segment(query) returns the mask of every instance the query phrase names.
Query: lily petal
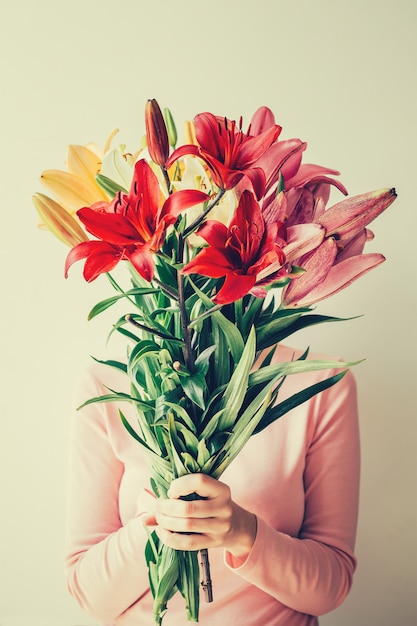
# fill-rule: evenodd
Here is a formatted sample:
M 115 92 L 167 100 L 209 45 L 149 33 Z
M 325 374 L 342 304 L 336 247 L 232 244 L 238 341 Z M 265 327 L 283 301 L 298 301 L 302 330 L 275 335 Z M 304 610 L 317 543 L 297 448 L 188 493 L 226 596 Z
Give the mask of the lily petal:
M 78 217 L 85 226 L 86 230 L 95 237 L 102 239 L 114 245 L 126 245 L 139 241 L 139 236 L 138 232 L 133 225 L 122 215 L 111 213 L 100 213 L 88 207 L 86 207 L 77 212 Z
M 253 136 L 258 135 L 262 133 L 275 125 L 275 117 L 271 109 L 265 106 L 261 106 L 256 110 L 251 119 L 248 131 L 248 135 Z
M 100 173 L 119 184 L 127 190 L 130 186 L 133 174 L 133 168 L 131 164 L 124 156 L 121 147 L 118 147 L 106 153 L 103 159 Z
M 128 253 L 127 256 L 130 261 L 135 268 L 142 277 L 149 282 L 153 279 L 154 271 L 154 264 L 152 254 L 148 245 L 144 245 L 136 248 L 132 253 Z
M 249 138 L 243 143 L 238 155 L 236 163 L 241 169 L 246 168 L 256 162 L 275 141 L 278 137 L 282 129 L 279 125 L 275 125 L 271 128 L 269 128 L 260 134 Z
M 226 246 L 226 242 L 228 237 L 228 229 L 225 224 L 219 222 L 215 220 L 207 220 L 203 225 L 198 231 L 198 235 L 202 237 L 210 246 L 218 247 L 221 248 Z
M 327 183 L 333 185 L 345 195 L 348 193 L 343 184 L 339 181 L 333 178 L 329 178 L 327 175 L 337 176 L 341 174 L 339 171 L 313 164 L 302 164 L 295 175 L 288 183 L 292 187 L 302 187 L 308 184 L 315 183 Z
M 266 152 L 261 156 L 257 162 L 257 166 L 260 166 L 264 170 L 266 177 L 266 190 L 269 191 L 277 182 L 280 175 L 282 175 L 285 182 L 293 178 L 299 170 L 301 163 L 303 153 L 307 147 L 307 143 L 295 138 L 293 139 L 279 141 L 270 146 Z
M 283 251 L 288 262 L 293 262 L 318 247 L 323 241 L 325 234 L 324 228 L 317 224 L 299 224 L 297 225 L 288 227 L 287 232 L 287 244 L 283 247 Z
M 244 275 L 236 273 L 230 273 L 226 275 L 224 283 L 219 291 L 213 299 L 214 303 L 222 305 L 229 304 L 239 299 L 251 291 L 256 282 L 256 275 Z
M 102 241 L 87 241 L 79 244 L 70 250 L 67 256 L 65 266 L 65 278 L 67 278 L 69 269 L 73 263 L 86 258 L 83 273 L 84 277 L 87 282 L 91 282 L 97 278 L 100 274 L 110 271 L 117 265 L 122 256 L 122 252 L 120 249 Z
M 41 181 L 59 203 L 70 212 L 74 212 L 83 207 L 91 205 L 98 201 L 103 200 L 108 201 L 108 198 L 104 191 L 97 185 L 87 180 L 82 180 L 77 176 L 73 174 L 59 170 L 45 170 L 41 176 Z
M 312 252 L 301 259 L 299 264 L 302 266 L 305 272 L 294 279 L 284 289 L 282 300 L 284 304 L 293 306 L 305 301 L 309 294 L 313 290 L 325 280 L 335 260 L 338 251 L 336 242 L 332 237 L 323 241 L 321 245 Z
M 194 273 L 213 278 L 219 278 L 224 276 L 229 272 L 236 270 L 228 255 L 222 249 L 214 248 L 203 248 L 194 259 L 193 259 L 182 269 L 181 273 L 186 275 Z
M 101 161 L 96 154 L 85 146 L 79 145 L 69 145 L 67 151 L 67 156 L 66 163 L 69 173 L 73 174 L 82 178 L 89 180 L 94 184 L 96 175 L 100 171 Z
M 309 306 L 333 295 L 346 288 L 356 280 L 385 261 L 385 257 L 377 252 L 368 254 L 351 257 L 333 266 L 324 281 L 305 295 L 304 297 L 296 298 L 290 298 L 290 302 L 286 300 L 287 304 L 302 306 Z
M 202 191 L 191 189 L 184 189 L 171 194 L 164 203 L 161 213 L 161 218 L 165 218 L 165 223 L 173 223 L 181 212 L 197 204 L 200 204 L 209 200 L 210 196 Z M 169 218 L 168 222 L 166 221 L 167 216 Z

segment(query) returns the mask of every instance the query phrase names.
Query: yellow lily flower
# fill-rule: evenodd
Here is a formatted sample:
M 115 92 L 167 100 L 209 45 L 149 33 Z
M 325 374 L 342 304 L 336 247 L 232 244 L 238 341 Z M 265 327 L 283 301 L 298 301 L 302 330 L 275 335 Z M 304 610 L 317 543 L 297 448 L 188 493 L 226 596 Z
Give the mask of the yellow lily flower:
M 130 165 L 123 172 L 122 183 L 129 187 L 130 183 L 132 167 L 131 160 L 121 153 L 125 145 L 110 151 L 110 145 L 114 135 L 118 132 L 116 128 L 110 135 L 106 142 L 103 152 L 94 144 L 82 145 L 70 145 L 67 150 L 66 161 L 67 171 L 54 169 L 44 171 L 41 175 L 41 181 L 53 197 L 63 208 L 72 213 L 83 207 L 88 206 L 100 201 L 110 201 L 111 199 L 96 181 L 96 175 L 103 172 L 103 160 L 107 161 L 107 166 L 112 159 L 113 152 L 115 156 L 113 158 L 118 168 L 113 167 L 113 171 L 123 168 L 121 161 L 125 160 Z M 112 178 L 112 172 L 104 172 L 108 177 Z
M 41 181 L 58 203 L 68 211 L 72 213 L 85 206 L 89 206 L 98 201 L 109 201 L 108 196 L 96 181 L 95 176 L 101 171 L 102 156 L 90 146 L 70 145 L 67 150 L 66 166 L 68 171 L 51 169 L 44 171 L 41 175 Z

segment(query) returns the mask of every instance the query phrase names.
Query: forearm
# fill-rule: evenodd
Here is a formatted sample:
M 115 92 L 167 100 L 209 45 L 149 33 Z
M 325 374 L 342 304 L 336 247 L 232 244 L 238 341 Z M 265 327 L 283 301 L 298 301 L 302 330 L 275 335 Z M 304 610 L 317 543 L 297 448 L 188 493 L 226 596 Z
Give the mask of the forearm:
M 149 591 L 146 563 L 144 557 L 144 550 L 147 538 L 143 526 L 142 521 L 139 517 L 131 520 L 123 527 L 94 544 L 83 548 L 78 548 L 74 544 L 66 559 L 67 583 L 70 592 L 83 610 L 97 620 L 107 623 L 112 621 L 119 616 L 129 607 Z
M 273 529 L 262 520 L 258 520 L 257 536 L 251 552 L 246 560 L 236 559 L 226 551 L 226 562 L 237 574 L 294 610 L 313 615 L 320 615 L 331 611 L 342 603 L 350 589 L 356 562 L 353 556 L 338 549 L 315 540 L 294 538 Z

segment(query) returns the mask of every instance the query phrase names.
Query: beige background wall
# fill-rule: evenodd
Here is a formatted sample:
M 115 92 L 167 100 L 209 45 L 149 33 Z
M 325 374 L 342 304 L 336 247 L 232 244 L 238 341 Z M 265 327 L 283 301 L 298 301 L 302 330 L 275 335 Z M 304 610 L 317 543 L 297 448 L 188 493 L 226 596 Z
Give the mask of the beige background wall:
M 361 511 L 357 551 L 359 562 L 354 589 L 342 609 L 321 619 L 323 626 L 411 626 L 416 623 L 416 278 L 415 265 L 416 199 L 416 5 L 413 0 L 306 0 L 288 1 L 258 0 L 164 1 L 54 0 L 2 2 L 0 26 L 1 97 L 0 200 L 1 307 L 0 524 L 0 626 L 93 626 L 65 593 L 61 561 L 64 513 L 66 453 L 70 397 L 76 378 L 90 354 L 105 356 L 105 338 L 113 315 L 87 324 L 85 315 L 95 302 L 108 294 L 106 280 L 87 287 L 75 269 L 66 283 L 61 275 L 66 250 L 49 235 L 38 231 L 30 195 L 41 188 L 37 178 L 42 169 L 63 167 L 67 143 L 103 142 L 111 129 L 120 127 L 120 139 L 134 150 L 143 132 L 143 109 L 146 98 L 155 97 L 181 121 L 203 110 L 248 119 L 258 105 L 267 104 L 274 110 L 285 137 L 298 136 L 309 142 L 308 160 L 340 169 L 350 194 L 396 185 L 400 198 L 374 225 L 375 239 L 369 249 L 385 253 L 387 262 L 347 291 L 319 307 L 325 313 L 346 316 L 365 315 L 343 325 L 330 326 L 297 338 L 300 345 L 340 354 L 349 359 L 367 358 L 356 370 L 360 394 L 363 460 Z

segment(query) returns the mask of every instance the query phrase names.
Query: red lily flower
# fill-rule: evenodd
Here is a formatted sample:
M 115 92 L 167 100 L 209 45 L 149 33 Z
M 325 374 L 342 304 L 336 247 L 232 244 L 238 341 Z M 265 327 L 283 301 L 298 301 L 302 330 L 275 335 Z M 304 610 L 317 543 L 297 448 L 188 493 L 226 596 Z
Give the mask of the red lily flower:
M 178 148 L 167 161 L 167 168 L 177 159 L 185 155 L 194 155 L 203 159 L 209 167 L 214 182 L 219 188 L 227 190 L 235 187 L 243 177 L 247 177 L 258 199 L 263 195 L 266 181 L 264 171 L 257 165 L 257 161 L 271 145 L 275 142 L 281 131 L 281 127 L 275 124 L 270 125 L 268 110 L 264 107 L 253 116 L 255 135 L 251 130 L 250 125 L 247 133 L 243 132 L 241 126 L 226 118 L 217 117 L 210 113 L 202 113 L 196 116 L 194 121 L 196 136 L 199 145 L 186 145 Z M 265 125 L 269 128 L 262 130 Z
M 160 249 L 164 241 L 167 228 L 175 222 L 180 212 L 194 205 L 209 200 L 208 194 L 195 190 L 183 190 L 173 193 L 161 204 L 161 192 L 157 178 L 145 160 L 141 160 L 136 163 L 131 187 L 128 194 L 119 192 L 111 203 L 102 202 L 79 210 L 77 214 L 87 231 L 99 240 L 84 242 L 74 247 L 67 256 L 64 275 L 67 276 L 69 268 L 75 261 L 86 258 L 84 269 L 85 278 L 89 283 L 101 274 L 114 268 L 120 260 L 129 260 L 143 278 L 148 281 L 152 280 L 154 272 L 153 254 Z
M 265 290 L 260 290 L 259 285 L 270 283 L 284 272 L 285 256 L 279 243 L 283 243 L 279 236 L 279 222 L 265 224 L 259 205 L 250 191 L 244 190 L 229 227 L 220 222 L 209 220 L 199 229 L 198 234 L 206 240 L 209 245 L 201 251 L 183 268 L 182 273 L 187 274 L 196 273 L 214 278 L 225 277 L 225 281 L 214 299 L 216 304 L 227 304 L 237 300 L 250 292 L 260 295 L 265 295 Z

